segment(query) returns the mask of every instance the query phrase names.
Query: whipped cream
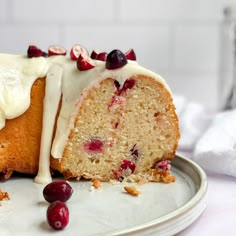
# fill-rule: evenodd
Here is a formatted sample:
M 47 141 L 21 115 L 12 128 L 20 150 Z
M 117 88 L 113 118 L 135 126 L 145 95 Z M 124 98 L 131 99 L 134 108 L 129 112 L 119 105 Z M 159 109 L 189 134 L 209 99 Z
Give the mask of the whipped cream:
M 162 84 L 170 91 L 168 86 L 160 76 L 138 65 L 138 62 L 129 61 L 124 67 L 114 70 L 109 70 L 105 68 L 105 62 L 99 61 L 95 61 L 96 65 L 94 68 L 86 71 L 79 71 L 76 66 L 76 62 L 64 56 L 53 56 L 46 58 L 42 57 L 30 58 L 26 56 L 18 55 L 0 54 L 0 133 L 5 124 L 5 120 L 15 118 L 21 115 L 29 108 L 31 87 L 37 78 L 46 78 L 46 93 L 44 101 L 43 127 L 41 140 L 39 172 L 35 180 L 41 183 L 50 181 L 49 164 L 50 166 L 50 153 L 55 158 L 61 158 L 70 132 L 74 125 L 74 121 L 84 94 L 91 87 L 98 86 L 101 81 L 107 78 L 112 78 L 118 81 L 122 87 L 127 78 L 140 74 L 152 77 Z M 55 122 L 56 112 L 62 94 L 62 105 L 57 122 L 55 138 L 52 141 L 52 134 Z M 48 110 L 53 111 L 50 115 Z M 53 82 L 55 87 L 53 88 Z

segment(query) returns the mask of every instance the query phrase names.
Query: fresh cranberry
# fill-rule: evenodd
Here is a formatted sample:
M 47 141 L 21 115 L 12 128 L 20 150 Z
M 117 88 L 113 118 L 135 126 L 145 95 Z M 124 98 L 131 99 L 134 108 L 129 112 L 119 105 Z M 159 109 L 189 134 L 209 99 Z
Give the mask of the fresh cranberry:
M 92 59 L 96 59 L 99 53 L 98 51 L 94 50 L 93 50 L 90 56 Z
M 69 183 L 63 180 L 59 180 L 52 182 L 45 186 L 45 187 L 43 190 L 43 195 L 46 201 L 51 202 L 55 202 L 53 201 L 59 200 L 63 202 L 66 202 L 71 196 L 73 192 L 73 190 Z
M 125 54 L 119 50 L 116 49 L 112 51 L 107 55 L 106 64 L 106 68 L 109 69 L 117 69 L 122 67 L 126 65 L 127 64 L 127 60 Z
M 80 55 L 77 61 L 77 66 L 78 70 L 82 71 L 91 69 L 95 67 L 95 65 L 93 61 L 88 55 L 84 54 L 80 54 Z
M 64 55 L 66 55 L 67 52 L 65 48 L 61 46 L 57 45 L 51 45 L 53 46 L 49 46 L 48 51 L 48 56 Z
M 97 139 L 92 139 L 92 140 L 86 143 L 85 143 L 84 147 L 87 152 L 94 152 L 98 153 L 103 151 L 103 142 L 101 140 Z
M 133 49 L 128 50 L 125 54 L 126 58 L 129 60 L 137 61 L 136 60 L 136 55 Z
M 107 53 L 106 52 L 102 52 L 98 54 L 96 58 L 96 60 L 105 61 L 106 61 L 107 55 Z
M 121 171 L 129 169 L 131 170 L 131 173 L 133 173 L 135 169 L 135 167 L 136 167 L 134 163 L 129 160 L 125 160 L 127 159 L 123 160 L 123 163 L 120 165 Z
M 88 56 L 88 52 L 85 48 L 78 44 L 75 45 L 71 48 L 70 55 L 71 60 L 77 61 L 80 55 L 83 54 L 87 54 Z
M 69 212 L 68 208 L 64 202 L 58 201 L 54 201 L 56 202 L 51 203 L 48 208 L 47 211 L 47 221 L 50 226 L 54 229 L 57 230 L 61 230 L 65 228 L 69 222 Z
M 27 54 L 29 58 L 36 57 L 45 56 L 45 54 L 42 50 L 37 47 L 33 45 L 31 45 L 28 47 Z

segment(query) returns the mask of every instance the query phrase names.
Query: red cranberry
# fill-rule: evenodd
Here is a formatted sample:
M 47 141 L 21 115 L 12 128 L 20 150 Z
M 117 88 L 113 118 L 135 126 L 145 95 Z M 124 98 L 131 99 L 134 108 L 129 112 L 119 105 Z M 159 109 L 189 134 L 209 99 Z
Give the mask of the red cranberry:
M 129 80 L 126 80 L 122 88 L 122 91 L 126 91 L 128 89 L 132 89 L 136 83 L 136 80 L 132 79 L 127 79 Z
M 103 151 L 103 142 L 101 140 L 97 139 L 92 139 L 92 140 L 86 143 L 85 143 L 84 147 L 87 152 L 96 152 L 98 153 Z
M 92 59 L 96 59 L 99 53 L 98 51 L 94 50 L 93 50 L 90 56 Z
M 136 166 L 132 161 L 125 159 L 120 166 L 118 170 L 112 170 L 113 173 L 115 178 L 116 179 L 121 182 L 123 181 L 124 177 L 126 177 L 133 173 L 136 167 Z
M 126 58 L 129 60 L 131 60 L 135 61 L 136 59 L 136 55 L 133 49 L 128 50 L 125 54 Z
M 46 201 L 50 202 L 50 203 L 55 201 L 58 200 L 65 202 L 70 198 L 73 192 L 73 190 L 71 186 L 66 181 L 62 180 L 59 180 L 52 182 L 45 186 L 45 187 L 43 190 L 43 195 Z
M 48 51 L 48 56 L 64 55 L 66 55 L 67 52 L 65 48 L 61 46 L 57 45 L 51 45 L 53 46 L 49 46 Z
M 93 61 L 88 55 L 84 54 L 80 54 L 80 55 L 77 61 L 77 66 L 78 70 L 83 71 L 91 69 L 95 67 L 95 65 Z
M 158 162 L 155 167 L 156 169 L 162 172 L 169 171 L 170 169 L 170 160 L 163 160 L 159 162 Z
M 117 69 L 122 67 L 126 65 L 127 64 L 127 60 L 125 54 L 119 50 L 116 49 L 112 51 L 107 55 L 106 64 L 106 68 L 109 69 Z
M 68 208 L 64 202 L 58 201 L 54 201 L 56 202 L 51 203 L 48 208 L 47 211 L 47 221 L 50 226 L 54 229 L 56 230 L 60 230 L 65 228 L 69 222 L 69 212 Z
M 89 55 L 87 50 L 85 48 L 78 44 L 75 45 L 71 48 L 70 55 L 71 60 L 77 61 L 78 59 L 81 54 L 85 54 Z
M 125 160 L 127 159 L 123 160 L 123 162 L 120 167 L 121 169 L 121 171 L 129 169 L 131 170 L 131 173 L 133 173 L 135 169 L 135 167 L 136 167 L 134 163 L 129 160 Z
M 96 60 L 105 61 L 106 61 L 107 55 L 107 53 L 106 52 L 102 52 L 98 54 L 96 58 Z
M 42 50 L 37 47 L 33 45 L 31 45 L 28 47 L 27 54 L 29 58 L 36 57 L 45 56 L 45 54 Z
M 114 80 L 114 84 L 117 90 L 119 90 L 120 86 L 120 83 L 116 80 Z
M 132 79 L 127 79 L 124 84 L 122 88 L 120 90 L 117 86 L 117 91 L 119 96 L 120 95 L 124 92 L 126 92 L 127 89 L 131 89 L 135 86 L 136 82 L 136 80 Z

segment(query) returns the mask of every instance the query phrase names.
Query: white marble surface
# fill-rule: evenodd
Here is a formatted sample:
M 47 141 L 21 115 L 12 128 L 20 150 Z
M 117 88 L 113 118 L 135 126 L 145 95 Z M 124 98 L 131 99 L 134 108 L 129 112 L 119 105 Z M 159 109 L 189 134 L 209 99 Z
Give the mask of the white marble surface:
M 214 235 L 216 236 L 221 235 L 225 235 L 230 236 L 236 235 L 236 192 L 236 178 L 223 175 L 219 175 L 206 172 L 208 177 L 208 201 L 206 210 L 203 213 L 195 222 L 186 229 L 178 234 L 178 236 L 205 236 Z M 185 156 L 191 156 L 188 152 Z

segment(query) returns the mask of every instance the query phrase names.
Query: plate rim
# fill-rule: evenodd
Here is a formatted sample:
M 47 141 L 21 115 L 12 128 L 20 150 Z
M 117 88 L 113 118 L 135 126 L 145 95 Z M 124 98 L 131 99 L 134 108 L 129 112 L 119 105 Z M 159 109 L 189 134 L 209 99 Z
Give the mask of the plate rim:
M 208 185 L 207 176 L 203 169 L 196 163 L 188 158 L 182 155 L 176 154 L 173 160 L 178 161 L 182 161 L 186 164 L 190 166 L 195 170 L 198 175 L 200 179 L 200 184 L 198 189 L 193 197 L 187 202 L 182 206 L 175 210 L 163 216 L 153 220 L 134 226 L 125 229 L 119 230 L 114 230 L 101 234 L 97 234 L 93 236 L 110 236 L 137 235 L 143 233 L 148 230 L 151 230 L 158 227 L 163 227 L 178 217 L 185 219 L 185 224 L 172 230 L 168 229 L 163 235 L 172 235 L 177 233 L 183 230 L 193 223 L 204 211 L 206 207 L 207 203 L 207 195 Z M 171 163 L 175 168 L 179 170 L 175 165 L 175 163 Z

